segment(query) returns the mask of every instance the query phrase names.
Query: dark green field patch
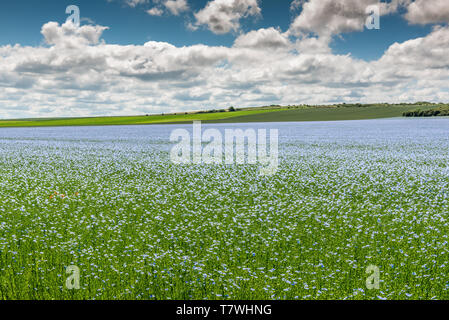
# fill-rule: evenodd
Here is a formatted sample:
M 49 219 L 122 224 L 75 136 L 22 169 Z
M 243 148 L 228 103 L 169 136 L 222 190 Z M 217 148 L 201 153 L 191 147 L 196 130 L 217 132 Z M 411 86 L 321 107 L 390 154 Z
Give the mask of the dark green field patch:
M 256 114 L 248 115 L 222 120 L 221 122 L 227 123 L 236 122 L 285 122 L 308 121 L 332 121 L 355 120 L 374 119 L 400 117 L 405 112 L 415 108 L 414 106 L 410 106 L 392 106 L 354 107 L 350 107 L 326 108 L 322 107 L 318 108 L 296 109 L 274 112 L 267 114 Z

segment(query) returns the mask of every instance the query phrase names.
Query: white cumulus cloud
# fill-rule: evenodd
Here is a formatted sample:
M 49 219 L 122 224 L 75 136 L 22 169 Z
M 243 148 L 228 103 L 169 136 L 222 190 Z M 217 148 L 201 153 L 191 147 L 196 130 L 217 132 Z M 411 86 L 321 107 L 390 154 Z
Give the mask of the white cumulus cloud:
M 394 0 L 388 3 L 377 0 L 293 0 L 291 7 L 293 9 L 302 8 L 301 12 L 295 19 L 290 28 L 291 33 L 298 35 L 305 33 L 314 33 L 323 36 L 329 37 L 329 36 L 346 32 L 362 31 L 365 25 L 368 16 L 367 12 L 367 8 L 374 5 L 378 5 L 381 15 L 389 14 L 397 11 L 400 6 L 407 0 Z
M 282 33 L 281 31 L 271 27 L 272 28 L 255 30 L 243 35 L 239 36 L 235 41 L 234 46 L 243 48 L 246 47 L 250 48 L 271 49 L 285 48 L 291 45 L 287 35 Z
M 417 0 L 409 4 L 405 17 L 410 23 L 417 24 L 449 23 L 449 2 L 446 0 Z
M 212 0 L 207 3 L 206 7 L 195 14 L 196 21 L 195 24 L 196 27 L 203 25 L 207 26 L 208 29 L 217 34 L 223 34 L 239 30 L 240 26 L 240 19 L 252 16 L 261 16 L 261 10 L 257 0 Z
M 166 8 L 174 15 L 178 15 L 181 13 L 189 10 L 189 8 L 188 4 L 186 0 L 168 0 L 163 3 Z

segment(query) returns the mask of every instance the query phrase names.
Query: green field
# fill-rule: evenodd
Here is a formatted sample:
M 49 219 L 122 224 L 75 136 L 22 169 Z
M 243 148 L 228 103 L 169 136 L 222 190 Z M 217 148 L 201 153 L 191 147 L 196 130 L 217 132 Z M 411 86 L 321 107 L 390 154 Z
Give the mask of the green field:
M 269 113 L 257 113 L 239 116 L 221 120 L 220 122 L 228 123 L 231 122 L 240 122 L 244 123 L 249 122 L 279 122 L 312 121 L 331 121 L 354 120 L 376 119 L 385 118 L 401 117 L 403 113 L 417 107 L 407 105 L 391 106 L 375 106 L 357 107 L 317 107 L 298 109 L 289 109 L 281 111 L 273 111 Z M 431 107 L 423 107 L 423 109 L 429 108 Z
M 43 130 L 0 130 L 0 299 L 275 299 L 449 299 L 449 224 L 448 161 L 447 119 L 425 119 L 409 120 L 400 118 L 359 122 L 331 122 L 326 125 L 308 123 L 280 125 L 280 168 L 274 176 L 259 176 L 257 165 L 175 165 L 170 160 L 168 139 L 172 126 L 125 127 L 47 128 Z M 372 290 L 366 287 L 367 270 L 372 265 L 380 270 L 380 288 Z M 80 269 L 80 288 L 72 291 L 66 284 L 69 265 Z
M 162 115 L 138 116 L 116 117 L 71 118 L 43 119 L 0 120 L 0 127 L 10 127 L 83 126 L 122 125 L 170 124 L 171 123 L 187 123 L 197 120 L 207 123 L 231 123 L 264 122 L 328 121 L 345 120 L 355 120 L 400 117 L 405 113 L 416 109 L 416 105 L 383 105 L 351 106 L 340 105 L 338 106 L 312 106 L 290 107 L 269 107 L 238 110 L 233 112 L 198 113 Z M 419 106 L 423 110 L 431 109 L 434 105 Z

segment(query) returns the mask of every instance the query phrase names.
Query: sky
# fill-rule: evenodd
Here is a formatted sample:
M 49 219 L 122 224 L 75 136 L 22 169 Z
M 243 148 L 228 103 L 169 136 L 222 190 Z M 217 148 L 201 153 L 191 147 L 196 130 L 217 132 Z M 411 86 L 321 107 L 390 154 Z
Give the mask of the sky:
M 445 0 L 248 0 L 57 0 L 18 0 L 0 2 L 0 114 L 1 119 L 22 118 L 135 115 L 236 107 L 246 107 L 276 104 L 288 105 L 313 104 L 434 101 L 449 102 L 449 2 Z M 80 11 L 80 25 L 65 9 L 72 4 Z M 379 11 L 379 24 L 374 28 L 367 28 L 367 21 L 376 21 L 372 7 Z

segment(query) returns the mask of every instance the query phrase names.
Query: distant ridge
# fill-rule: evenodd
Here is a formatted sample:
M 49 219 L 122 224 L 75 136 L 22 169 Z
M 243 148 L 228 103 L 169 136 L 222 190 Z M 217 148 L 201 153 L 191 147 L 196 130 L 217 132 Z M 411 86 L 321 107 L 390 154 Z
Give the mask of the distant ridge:
M 26 119 L 0 120 L 0 127 L 38 127 L 61 126 L 91 126 L 124 125 L 176 124 L 187 123 L 194 121 L 202 121 L 206 123 L 235 123 L 258 122 L 290 122 L 315 121 L 360 120 L 408 116 L 417 112 L 435 115 L 435 110 L 449 110 L 448 104 L 438 104 L 426 102 L 404 104 L 390 104 L 386 103 L 378 104 L 345 104 L 323 105 L 294 105 L 284 106 L 276 105 L 248 108 L 234 108 L 200 111 L 181 112 L 164 114 L 129 116 L 87 117 Z

